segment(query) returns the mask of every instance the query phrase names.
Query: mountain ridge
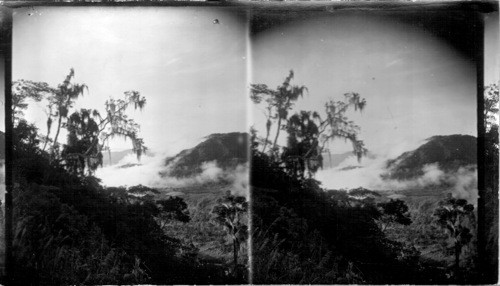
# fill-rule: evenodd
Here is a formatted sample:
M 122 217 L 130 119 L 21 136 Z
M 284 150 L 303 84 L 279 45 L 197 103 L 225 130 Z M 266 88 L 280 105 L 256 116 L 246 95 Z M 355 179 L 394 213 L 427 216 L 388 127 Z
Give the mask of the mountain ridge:
M 411 180 L 423 175 L 424 174 L 423 167 L 432 164 L 437 164 L 437 167 L 445 172 L 454 172 L 463 167 L 477 164 L 477 140 L 475 136 L 455 134 L 453 135 L 437 135 L 429 138 L 420 146 L 417 149 L 403 153 L 395 159 L 391 159 L 386 162 L 386 166 L 387 172 L 381 175 L 383 179 Z
M 249 133 L 232 132 L 230 133 L 216 133 L 206 136 L 204 141 L 192 148 L 183 150 L 176 155 L 165 159 L 164 165 L 167 166 L 167 171 L 162 172 L 161 176 L 169 176 L 182 178 L 192 176 L 203 172 L 203 163 L 215 162 L 219 168 L 226 169 L 236 168 L 239 164 L 243 164 L 248 162 Z

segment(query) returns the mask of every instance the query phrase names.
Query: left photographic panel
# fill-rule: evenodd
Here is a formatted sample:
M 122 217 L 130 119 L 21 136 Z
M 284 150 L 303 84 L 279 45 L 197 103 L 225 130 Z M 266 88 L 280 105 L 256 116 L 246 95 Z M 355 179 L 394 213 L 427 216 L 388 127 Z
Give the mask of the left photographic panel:
M 67 285 L 74 284 L 248 284 L 248 203 L 247 40 L 247 17 L 245 12 L 225 7 L 133 7 L 27 7 L 14 9 L 12 26 L 12 128 L 13 140 L 12 181 L 13 211 L 12 268 L 9 278 L 19 284 Z
M 5 120 L 6 116 L 5 84 L 6 80 L 7 61 L 10 57 L 11 47 L 10 43 L 11 29 L 11 22 L 10 11 L 1 8 L 0 13 L 0 283 L 4 283 L 4 279 L 6 274 L 6 260 L 7 252 L 6 229 L 6 165 L 6 124 Z

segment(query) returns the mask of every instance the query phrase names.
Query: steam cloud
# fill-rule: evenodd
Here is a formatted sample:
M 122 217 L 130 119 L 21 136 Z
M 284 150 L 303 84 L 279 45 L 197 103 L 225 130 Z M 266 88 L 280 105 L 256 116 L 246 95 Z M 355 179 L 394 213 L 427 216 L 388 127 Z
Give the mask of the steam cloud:
M 224 170 L 216 165 L 215 161 L 202 163 L 202 173 L 189 177 L 184 178 L 166 177 L 162 177 L 159 172 L 167 171 L 169 167 L 164 165 L 167 154 L 160 153 L 153 156 L 143 156 L 139 165 L 136 158 L 133 154 L 128 155 L 115 165 L 97 169 L 96 176 L 101 179 L 103 184 L 107 186 L 132 186 L 141 184 L 148 187 L 160 189 L 165 188 L 177 188 L 186 187 L 208 183 L 216 183 L 221 181 L 232 184 L 231 190 L 234 195 L 248 196 L 248 164 L 241 164 L 232 170 Z
M 404 180 L 382 179 L 381 175 L 387 172 L 386 165 L 387 160 L 401 154 L 404 148 L 397 148 L 399 152 L 386 152 L 374 158 L 363 158 L 360 163 L 355 156 L 348 157 L 335 168 L 320 170 L 317 174 L 315 178 L 322 182 L 322 186 L 328 189 L 349 189 L 363 187 L 372 190 L 396 191 L 399 190 L 423 188 L 443 184 L 450 186 L 450 190 L 454 197 L 465 199 L 475 204 L 477 200 L 477 170 L 476 166 L 465 166 L 461 167 L 455 172 L 446 172 L 440 169 L 437 164 L 430 164 L 422 166 L 423 175 L 411 180 Z

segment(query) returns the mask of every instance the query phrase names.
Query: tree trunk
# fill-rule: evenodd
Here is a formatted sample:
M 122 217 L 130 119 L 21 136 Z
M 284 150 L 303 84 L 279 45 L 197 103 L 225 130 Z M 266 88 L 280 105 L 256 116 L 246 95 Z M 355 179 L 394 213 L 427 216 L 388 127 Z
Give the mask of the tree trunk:
M 266 149 L 268 143 L 268 139 L 270 134 L 270 127 L 268 128 L 266 128 L 266 135 L 263 148 L 262 151 L 262 153 L 265 153 L 265 149 Z
M 47 144 L 48 143 L 51 129 L 51 119 L 52 121 L 50 114 L 49 117 L 47 121 L 47 132 L 46 139 L 44 143 L 44 145 L 42 149 L 42 151 L 45 151 Z
M 54 143 L 53 141 L 54 146 L 57 145 L 57 141 L 59 134 L 62 121 L 62 116 L 59 114 L 58 124 L 57 131 L 54 138 Z
M 279 117 L 277 125 L 277 130 L 275 138 L 273 142 L 273 149 L 275 149 L 280 132 L 281 122 L 281 118 L 278 114 Z
M 273 144 L 273 148 L 274 150 L 277 144 L 277 141 L 280 133 L 281 125 L 282 116 L 281 115 L 280 108 L 277 108 L 278 116 L 277 131 Z M 290 104 L 290 98 L 288 97 L 286 101 L 286 105 L 285 103 L 284 108 L 287 108 Z M 282 107 L 283 109 L 283 106 L 281 106 Z

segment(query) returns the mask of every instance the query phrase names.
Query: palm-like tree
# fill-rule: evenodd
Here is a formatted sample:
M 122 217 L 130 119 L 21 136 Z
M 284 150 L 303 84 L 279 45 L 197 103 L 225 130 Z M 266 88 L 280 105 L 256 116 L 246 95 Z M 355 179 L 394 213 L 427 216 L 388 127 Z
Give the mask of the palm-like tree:
M 303 96 L 307 89 L 305 86 L 301 86 L 293 85 L 290 83 L 294 76 L 293 70 L 290 70 L 289 74 L 285 79 L 283 83 L 275 89 L 271 89 L 265 84 L 251 84 L 251 98 L 254 103 L 259 104 L 264 100 L 267 104 L 266 109 L 267 110 L 266 135 L 262 152 L 265 152 L 270 134 L 270 129 L 272 125 L 272 121 L 277 120 L 276 126 L 277 130 L 271 148 L 272 152 L 276 152 L 278 139 L 280 134 L 280 130 L 285 127 L 282 123 L 287 121 L 289 112 L 298 98 Z
M 218 205 L 215 206 L 212 211 L 215 215 L 215 221 L 223 227 L 231 238 L 233 243 L 233 261 L 235 271 L 238 264 L 238 254 L 240 249 L 241 243 L 245 241 L 248 237 L 248 226 L 244 223 L 244 219 L 247 214 L 248 208 L 248 203 L 245 197 L 231 195 L 231 191 L 227 191 L 226 195 L 218 201 Z
M 465 199 L 455 199 L 449 193 L 448 196 L 445 200 L 439 202 L 439 205 L 434 214 L 437 218 L 438 225 L 447 230 L 448 235 L 453 241 L 453 245 L 455 257 L 455 264 L 456 274 L 459 274 L 459 269 L 460 257 L 463 246 L 467 245 L 472 240 L 472 234 L 470 229 L 466 225 L 467 220 L 471 220 L 473 215 L 474 208 L 472 204 L 468 204 Z
M 277 129 L 270 153 L 272 159 L 276 161 L 282 160 L 289 173 L 303 179 L 307 173 L 311 178 L 322 165 L 322 154 L 327 144 L 334 139 L 342 138 L 351 141 L 353 150 L 359 161 L 367 151 L 362 140 L 357 139 L 360 128 L 344 114 L 352 107 L 356 111 L 362 111 L 366 105 L 366 100 L 357 93 L 353 92 L 345 93 L 343 101 L 328 100 L 325 104 L 325 115 L 320 116 L 319 112 L 301 111 L 289 117 L 294 104 L 308 89 L 304 86 L 297 86 L 290 83 L 294 76 L 293 70 L 282 84 L 276 90 L 270 89 L 264 84 L 251 84 L 251 99 L 256 104 L 266 101 L 267 118 L 266 127 L 266 136 L 263 142 L 262 154 L 269 143 L 270 129 L 274 121 L 277 121 Z M 288 142 L 280 156 L 279 148 L 277 144 L 281 129 L 288 131 Z

